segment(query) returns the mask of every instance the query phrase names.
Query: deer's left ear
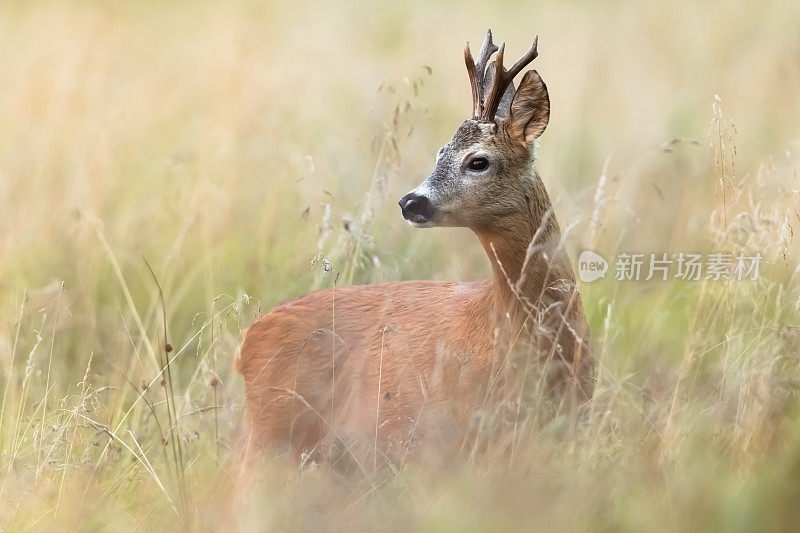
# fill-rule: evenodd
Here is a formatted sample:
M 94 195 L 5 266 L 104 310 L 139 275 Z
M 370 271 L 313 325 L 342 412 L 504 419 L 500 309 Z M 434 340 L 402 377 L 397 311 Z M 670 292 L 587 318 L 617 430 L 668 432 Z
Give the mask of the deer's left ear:
M 549 97 L 546 86 L 539 75 L 534 69 L 525 73 L 511 103 L 509 115 L 505 122 L 509 135 L 525 145 L 529 145 L 543 133 L 549 121 L 550 109 Z

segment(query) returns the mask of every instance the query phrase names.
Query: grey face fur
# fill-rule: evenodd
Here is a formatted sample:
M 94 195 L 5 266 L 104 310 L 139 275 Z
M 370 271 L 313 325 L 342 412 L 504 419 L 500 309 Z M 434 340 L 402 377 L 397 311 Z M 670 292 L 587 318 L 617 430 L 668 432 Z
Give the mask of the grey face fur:
M 460 226 L 480 229 L 522 209 L 526 203 L 525 195 L 532 187 L 532 180 L 537 179 L 532 167 L 532 156 L 527 146 L 514 146 L 502 126 L 494 122 L 484 122 L 471 119 L 464 122 L 458 129 L 451 140 L 438 151 L 434 172 L 411 193 L 428 199 L 432 208 L 432 219 L 422 223 L 410 221 L 412 225 L 420 227 L 447 226 Z

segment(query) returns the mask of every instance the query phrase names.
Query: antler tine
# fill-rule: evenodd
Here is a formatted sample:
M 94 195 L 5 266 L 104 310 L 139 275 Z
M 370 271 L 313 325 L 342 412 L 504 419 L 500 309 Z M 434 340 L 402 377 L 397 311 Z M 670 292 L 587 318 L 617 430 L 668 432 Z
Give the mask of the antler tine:
M 491 29 L 489 29 L 480 49 L 478 56 L 478 59 L 475 64 L 477 72 L 478 72 L 479 80 L 482 83 L 485 76 L 485 70 L 490 57 L 499 49 L 493 42 Z
M 485 99 L 483 94 L 483 87 L 486 67 L 490 57 L 498 50 L 497 46 L 493 44 L 491 30 L 489 29 L 479 51 L 477 61 L 473 60 L 468 40 L 465 47 L 465 61 L 471 86 L 473 99 L 473 118 L 481 118 L 485 105 Z
M 529 64 L 538 56 L 537 46 L 538 42 L 538 36 L 536 36 L 530 48 L 508 71 L 508 75 L 513 79 L 519 72 Z
M 510 80 L 506 80 L 506 72 L 503 66 L 503 62 L 505 43 L 502 43 L 499 48 L 496 59 L 494 64 L 495 70 L 490 86 L 489 93 L 485 99 L 481 118 L 485 120 L 492 120 L 497 110 L 502 94 L 507 87 Z
M 480 115 L 481 100 L 480 87 L 480 83 L 477 78 L 476 67 L 471 54 L 469 43 L 467 40 L 464 52 L 466 66 L 471 87 L 473 103 L 473 117 L 478 118 Z

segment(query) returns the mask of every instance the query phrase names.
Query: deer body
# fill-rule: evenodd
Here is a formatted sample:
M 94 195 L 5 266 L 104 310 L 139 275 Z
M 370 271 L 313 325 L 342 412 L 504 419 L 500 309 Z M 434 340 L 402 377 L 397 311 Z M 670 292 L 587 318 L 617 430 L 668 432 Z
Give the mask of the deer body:
M 477 398 L 468 398 L 484 383 L 490 367 L 491 330 L 485 321 L 490 305 L 485 283 L 422 282 L 395 283 L 318 291 L 278 307 L 251 328 L 242 347 L 241 371 L 244 375 L 250 426 L 254 442 L 289 444 L 294 452 L 311 451 L 328 434 L 347 441 L 349 446 L 373 447 L 377 438 L 381 449 L 413 446 L 414 434 L 422 433 L 421 420 L 427 420 L 428 412 L 458 405 L 465 409 Z
M 245 381 L 250 438 L 253 444 L 287 446 L 296 454 L 314 451 L 330 436 L 351 450 L 378 450 L 393 457 L 403 457 L 426 439 L 445 435 L 450 428 L 467 428 L 491 394 L 502 387 L 515 358 L 523 356 L 543 366 L 547 387 L 574 406 L 588 399 L 592 394 L 593 360 L 580 298 L 546 190 L 533 165 L 532 142 L 542 133 L 550 115 L 546 89 L 534 70 L 526 73 L 515 96 L 511 78 L 525 66 L 522 59 L 508 71 L 502 68 L 502 46 L 494 67 L 485 64 L 495 49 L 489 33 L 475 65 L 467 47 L 466 58 L 474 95 L 474 117 L 461 125 L 451 141 L 440 150 L 435 171 L 423 184 L 399 201 L 405 218 L 413 225 L 424 227 L 439 225 L 466 226 L 474 231 L 492 262 L 492 279 L 470 283 L 419 281 L 320 290 L 276 307 L 247 330 L 236 364 Z M 536 56 L 535 44 L 526 56 L 528 62 Z

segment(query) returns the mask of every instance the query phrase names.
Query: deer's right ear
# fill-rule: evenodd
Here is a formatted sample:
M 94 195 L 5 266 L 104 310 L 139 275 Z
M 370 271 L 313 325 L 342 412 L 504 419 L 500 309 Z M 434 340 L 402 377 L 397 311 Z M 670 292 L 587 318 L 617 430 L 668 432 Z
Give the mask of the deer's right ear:
M 550 109 L 549 97 L 546 86 L 539 75 L 534 69 L 525 73 L 511 103 L 509 116 L 505 122 L 510 136 L 524 145 L 529 145 L 543 133 L 549 121 Z

